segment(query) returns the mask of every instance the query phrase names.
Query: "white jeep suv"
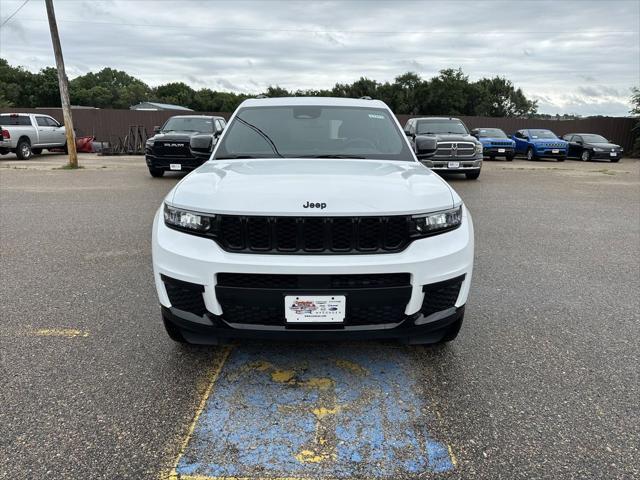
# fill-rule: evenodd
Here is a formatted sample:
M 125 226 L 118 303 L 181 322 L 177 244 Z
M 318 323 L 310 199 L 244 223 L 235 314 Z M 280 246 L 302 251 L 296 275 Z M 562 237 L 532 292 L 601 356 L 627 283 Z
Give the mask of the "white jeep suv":
M 459 331 L 470 286 L 474 253 L 472 218 L 455 190 L 418 161 L 392 111 L 379 100 L 298 97 L 247 100 L 238 107 L 216 146 L 209 161 L 182 179 L 168 194 L 154 219 L 152 244 L 154 275 L 164 323 L 169 336 L 178 342 L 214 344 L 233 338 L 300 340 L 339 340 L 394 338 L 409 343 L 432 343 L 453 340 Z

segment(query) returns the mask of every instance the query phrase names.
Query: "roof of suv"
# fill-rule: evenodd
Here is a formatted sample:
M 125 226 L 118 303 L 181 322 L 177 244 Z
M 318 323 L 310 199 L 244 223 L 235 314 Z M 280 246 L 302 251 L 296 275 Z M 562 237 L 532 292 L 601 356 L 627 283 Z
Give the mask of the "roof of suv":
M 358 99 L 335 97 L 277 97 L 275 98 L 266 98 L 248 99 L 241 103 L 241 107 L 279 106 L 293 106 L 297 105 L 312 106 L 335 106 L 358 107 L 368 107 L 387 108 L 386 104 L 380 100 Z

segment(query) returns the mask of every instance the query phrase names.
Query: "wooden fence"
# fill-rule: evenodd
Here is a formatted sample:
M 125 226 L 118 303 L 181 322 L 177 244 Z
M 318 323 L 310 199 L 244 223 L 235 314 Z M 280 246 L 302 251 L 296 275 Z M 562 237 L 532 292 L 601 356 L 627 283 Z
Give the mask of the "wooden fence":
M 570 132 L 583 133 L 597 133 L 622 146 L 626 152 L 631 152 L 636 133 L 633 129 L 638 120 L 631 118 L 607 117 L 597 117 L 575 120 L 544 120 L 517 118 L 485 117 L 464 117 L 459 117 L 469 128 L 484 127 L 494 127 L 503 129 L 509 135 L 517 130 L 525 128 L 541 128 L 550 129 L 560 136 Z M 78 136 L 93 136 L 100 141 L 114 141 L 125 136 L 131 125 L 143 125 L 151 136 L 154 126 L 161 125 L 171 116 L 192 113 L 190 112 L 162 111 L 143 111 L 108 109 L 73 109 L 74 124 Z M 60 108 L 29 109 L 21 108 L 0 108 L 0 113 L 19 111 L 23 112 L 48 114 L 61 121 L 63 116 Z M 218 115 L 229 118 L 230 112 L 198 112 L 207 114 Z M 403 126 L 411 115 L 397 115 L 400 122 Z

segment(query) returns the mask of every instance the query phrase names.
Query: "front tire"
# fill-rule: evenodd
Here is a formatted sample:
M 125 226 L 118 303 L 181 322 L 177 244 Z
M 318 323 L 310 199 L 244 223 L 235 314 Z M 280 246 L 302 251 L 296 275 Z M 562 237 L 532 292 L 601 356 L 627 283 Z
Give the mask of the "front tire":
M 527 150 L 526 154 L 527 160 L 532 161 L 537 159 L 537 158 L 532 147 L 529 147 Z
M 480 175 L 480 170 L 472 172 L 466 172 L 465 175 L 467 179 L 472 180 L 478 179 Z
M 557 161 L 560 162 L 564 162 L 566 159 L 566 155 L 565 157 L 561 157 L 557 158 Z
M 32 152 L 34 155 L 38 155 L 42 153 L 42 148 L 34 148 L 33 150 L 32 148 Z
M 148 167 L 150 175 L 155 178 L 158 178 L 163 176 L 165 172 L 163 169 L 160 169 L 152 167 Z
M 21 160 L 27 160 L 33 156 L 33 152 L 29 140 L 23 139 L 18 142 L 16 150 L 16 157 Z
M 508 161 L 512 161 L 514 160 L 514 156 L 516 155 L 513 154 L 509 154 L 506 156 L 506 160 Z
M 583 150 L 583 151 L 581 155 L 581 159 L 583 162 L 587 162 L 591 160 L 591 152 L 587 150 Z

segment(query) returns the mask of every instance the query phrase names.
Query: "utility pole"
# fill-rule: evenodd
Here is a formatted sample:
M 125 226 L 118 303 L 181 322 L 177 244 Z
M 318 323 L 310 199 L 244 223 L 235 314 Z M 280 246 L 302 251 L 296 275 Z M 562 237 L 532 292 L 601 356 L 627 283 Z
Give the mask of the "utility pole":
M 66 134 L 69 159 L 68 168 L 78 168 L 78 162 L 73 124 L 68 87 L 68 81 L 65 70 L 62 52 L 53 3 L 53 0 L 45 0 L 48 19 L 58 74 L 59 86 L 63 116 Z

